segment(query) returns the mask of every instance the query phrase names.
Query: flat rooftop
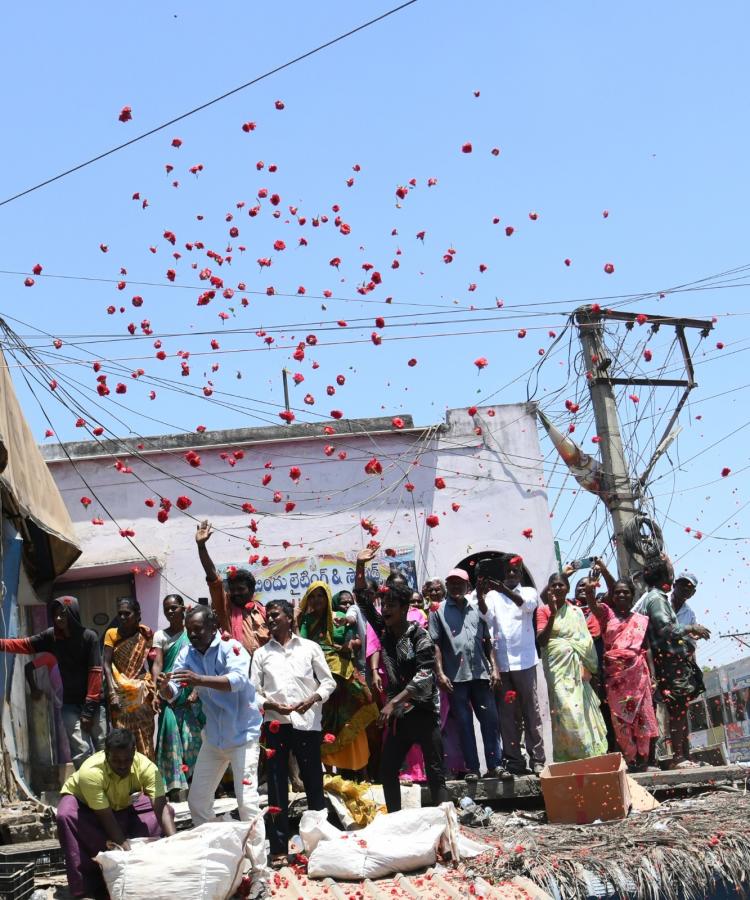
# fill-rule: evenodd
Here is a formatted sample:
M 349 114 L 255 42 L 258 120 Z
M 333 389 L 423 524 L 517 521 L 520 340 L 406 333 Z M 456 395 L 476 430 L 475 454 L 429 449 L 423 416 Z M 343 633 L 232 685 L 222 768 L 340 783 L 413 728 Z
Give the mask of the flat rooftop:
M 231 447 L 238 448 L 246 445 L 315 439 L 326 439 L 330 436 L 344 434 L 349 436 L 425 431 L 429 426 L 415 428 L 412 416 L 408 414 L 398 414 L 404 425 L 402 429 L 394 429 L 391 416 L 323 421 L 316 423 L 297 423 L 235 429 L 196 431 L 131 438 L 91 440 L 38 445 L 45 462 L 51 463 L 100 457 L 155 454 L 167 451 L 184 450 L 192 448 L 218 448 Z M 333 429 L 326 434 L 325 428 Z

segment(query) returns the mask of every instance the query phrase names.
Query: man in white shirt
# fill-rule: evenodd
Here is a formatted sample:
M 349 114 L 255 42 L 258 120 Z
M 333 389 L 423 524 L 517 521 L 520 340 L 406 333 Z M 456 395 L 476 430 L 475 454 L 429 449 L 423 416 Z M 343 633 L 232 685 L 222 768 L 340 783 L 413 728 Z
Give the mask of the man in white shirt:
M 272 860 L 277 861 L 287 853 L 289 836 L 288 815 L 288 784 L 289 754 L 291 750 L 297 760 L 307 799 L 308 810 L 325 809 L 321 755 L 321 707 L 337 687 L 319 644 L 292 633 L 293 609 L 289 601 L 273 599 L 266 606 L 266 620 L 271 637 L 269 642 L 254 652 L 250 677 L 259 703 L 263 706 L 266 736 L 266 754 L 268 762 L 268 796 L 271 821 L 268 831 Z
M 539 601 L 535 588 L 521 585 L 521 558 L 513 556 L 507 563 L 503 580 L 492 580 L 480 574 L 477 584 L 477 600 L 480 613 L 488 624 L 492 635 L 494 653 L 501 680 L 497 698 L 498 713 L 505 765 L 508 771 L 516 775 L 526 774 L 527 769 L 521 750 L 522 728 L 532 771 L 538 775 L 545 766 L 545 758 L 541 719 L 537 693 L 537 657 L 533 617 Z
M 687 626 L 697 624 L 697 619 L 694 611 L 687 601 L 694 596 L 697 588 L 698 580 L 694 574 L 687 572 L 681 572 L 675 580 L 671 597 L 671 602 L 679 625 Z

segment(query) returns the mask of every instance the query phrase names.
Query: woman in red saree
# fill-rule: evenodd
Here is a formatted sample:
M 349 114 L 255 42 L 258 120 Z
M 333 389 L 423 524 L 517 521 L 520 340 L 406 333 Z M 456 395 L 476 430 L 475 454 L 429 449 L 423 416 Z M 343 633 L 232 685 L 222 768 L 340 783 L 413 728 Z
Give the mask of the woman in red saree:
M 646 636 L 649 621 L 647 616 L 631 612 L 636 591 L 630 579 L 614 580 L 602 562 L 598 560 L 597 565 L 606 581 L 609 591 L 605 602 L 589 598 L 589 607 L 600 623 L 604 647 L 605 688 L 617 742 L 631 770 L 645 767 L 648 763 L 651 741 L 659 735 L 653 704 L 653 683 L 655 679 Z

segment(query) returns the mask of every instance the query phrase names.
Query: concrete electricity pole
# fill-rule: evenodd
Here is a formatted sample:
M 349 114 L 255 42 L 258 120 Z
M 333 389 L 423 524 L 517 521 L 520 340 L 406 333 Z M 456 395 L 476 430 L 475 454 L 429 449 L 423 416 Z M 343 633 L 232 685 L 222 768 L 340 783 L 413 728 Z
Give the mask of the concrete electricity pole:
M 689 393 L 695 385 L 693 367 L 684 333 L 685 328 L 698 328 L 706 336 L 714 325 L 709 321 L 682 319 L 660 316 L 648 316 L 647 321 L 654 332 L 662 326 L 675 327 L 688 379 L 616 378 L 611 375 L 614 360 L 605 343 L 603 323 L 607 320 L 619 321 L 632 328 L 639 314 L 612 311 L 585 306 L 575 310 L 575 320 L 578 326 L 601 453 L 603 491 L 612 520 L 619 575 L 632 576 L 642 569 L 644 560 L 631 544 L 627 546 L 624 537 L 627 528 L 631 534 L 641 532 L 642 525 L 654 524 L 639 512 L 641 493 L 654 466 L 680 431 L 672 429 Z M 683 387 L 684 392 L 649 463 L 640 478 L 635 478 L 630 470 L 622 443 L 616 399 L 613 388 L 617 385 L 630 385 Z

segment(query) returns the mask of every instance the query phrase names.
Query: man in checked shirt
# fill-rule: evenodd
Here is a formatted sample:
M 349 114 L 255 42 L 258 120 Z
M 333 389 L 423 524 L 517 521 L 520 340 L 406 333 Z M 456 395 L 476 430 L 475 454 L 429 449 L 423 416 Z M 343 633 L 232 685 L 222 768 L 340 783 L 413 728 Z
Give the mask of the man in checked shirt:
M 399 772 L 409 750 L 416 742 L 422 750 L 432 802 L 436 805 L 449 799 L 446 787 L 443 746 L 440 729 L 439 696 L 435 676 L 435 648 L 427 631 L 416 623 L 407 620 L 412 591 L 405 585 L 394 583 L 382 597 L 380 613 L 374 606 L 374 592 L 365 580 L 365 564 L 374 558 L 375 550 L 366 548 L 358 553 L 355 582 L 355 597 L 360 608 L 381 641 L 383 662 L 388 678 L 387 689 L 388 701 L 380 712 L 379 724 L 387 730 L 381 763 L 381 780 L 388 812 L 398 811 L 401 807 Z

